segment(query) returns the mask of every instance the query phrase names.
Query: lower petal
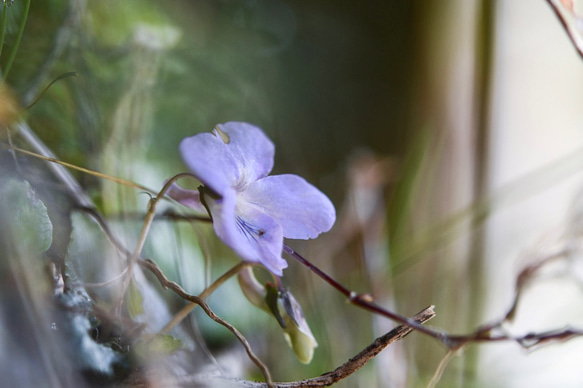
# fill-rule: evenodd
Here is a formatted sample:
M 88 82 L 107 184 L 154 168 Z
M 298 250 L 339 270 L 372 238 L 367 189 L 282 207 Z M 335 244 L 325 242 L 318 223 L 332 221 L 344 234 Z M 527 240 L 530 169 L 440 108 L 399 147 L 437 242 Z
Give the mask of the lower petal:
M 287 267 L 287 262 L 281 257 L 283 246 L 283 235 L 281 227 L 271 217 L 256 211 L 241 215 L 236 213 L 237 192 L 229 188 L 224 194 L 222 198 L 218 199 L 205 195 L 204 199 L 213 219 L 214 230 L 219 238 L 242 258 L 247 261 L 262 263 L 269 271 L 278 276 L 282 276 L 282 270 Z
M 283 244 L 283 234 L 281 226 L 274 220 L 270 217 L 260 212 L 253 214 L 246 214 L 237 218 L 237 222 L 240 230 L 247 238 L 254 257 L 259 257 L 258 261 L 274 274 L 278 276 L 283 276 L 282 270 L 287 267 L 287 262 L 282 258 Z

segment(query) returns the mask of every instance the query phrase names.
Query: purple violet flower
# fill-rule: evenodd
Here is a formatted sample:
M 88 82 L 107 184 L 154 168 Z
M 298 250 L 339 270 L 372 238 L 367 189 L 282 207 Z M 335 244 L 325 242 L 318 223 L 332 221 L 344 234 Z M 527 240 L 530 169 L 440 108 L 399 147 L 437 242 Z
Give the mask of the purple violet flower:
M 184 205 L 199 211 L 206 208 L 210 214 L 216 235 L 246 261 L 261 263 L 275 275 L 281 276 L 288 263 L 282 258 L 283 238 L 298 239 L 309 239 L 329 230 L 335 222 L 335 209 L 328 197 L 301 177 L 291 174 L 268 176 L 273 166 L 275 147 L 259 127 L 243 122 L 229 122 L 216 126 L 212 133 L 203 133 L 183 139 L 179 147 L 183 161 L 191 171 L 203 184 L 198 191 L 186 190 L 174 184 L 167 194 Z

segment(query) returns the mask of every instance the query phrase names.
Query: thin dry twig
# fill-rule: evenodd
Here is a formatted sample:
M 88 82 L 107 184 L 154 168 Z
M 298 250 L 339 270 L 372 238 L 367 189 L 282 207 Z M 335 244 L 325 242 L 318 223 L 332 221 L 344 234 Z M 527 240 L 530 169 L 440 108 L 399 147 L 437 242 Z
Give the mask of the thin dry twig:
M 299 386 L 306 387 L 314 387 L 329 386 L 347 377 L 362 367 L 377 355 L 385 348 L 393 343 L 402 339 L 413 331 L 414 329 L 406 325 L 399 325 L 384 335 L 378 338 L 371 344 L 355 356 L 339 367 L 332 371 L 315 378 L 299 381 L 300 385 L 282 385 L 278 384 L 278 386 L 291 387 L 295 387 Z M 418 324 L 423 324 L 431 319 L 436 315 L 434 311 L 434 306 L 429 306 L 420 312 L 411 319 Z
M 244 347 L 249 357 L 257 366 L 261 370 L 269 387 L 274 387 L 269 370 L 263 362 L 256 356 L 246 338 L 231 324 L 216 315 L 202 298 L 189 294 L 176 283 L 168 279 L 157 265 L 152 260 L 138 260 L 139 265 L 148 270 L 154 275 L 165 289 L 170 289 L 182 298 L 200 306 L 208 316 L 216 322 L 222 325 L 234 334 Z
M 132 187 L 152 194 L 156 194 L 156 191 L 134 182 L 104 174 L 97 171 L 88 169 L 61 161 L 51 156 L 45 156 L 43 151 L 40 154 L 25 150 L 18 147 L 12 146 L 10 149 L 26 155 L 40 159 L 62 166 L 104 179 L 109 180 L 122 185 Z M 73 192 L 76 194 L 82 189 L 79 184 L 68 172 L 65 180 L 60 175 L 64 170 L 59 168 L 58 172 L 53 169 L 58 178 L 70 188 L 74 187 L 75 188 Z M 19 123 L 19 128 L 24 137 L 23 132 L 30 132 L 33 136 L 33 134 L 29 127 L 23 123 Z M 90 200 L 83 199 L 79 204 L 83 206 L 90 206 Z M 70 186 L 70 180 L 74 180 L 75 184 L 74 186 Z M 79 195 L 75 195 L 75 199 L 79 199 Z M 83 198 L 87 196 L 84 193 Z
M 204 289 L 197 298 L 204 299 L 210 295 L 215 290 L 227 280 L 237 274 L 240 270 L 246 266 L 251 265 L 250 263 L 240 262 L 222 275 L 210 285 Z M 193 302 L 183 307 L 163 329 L 159 332 L 163 333 L 167 333 L 180 322 L 196 307 L 197 303 Z
M 439 363 L 430 381 L 427 386 L 427 388 L 434 388 L 441 379 L 442 375 L 451 360 L 456 353 L 456 352 L 449 349 Z
M 486 325 L 482 326 L 476 330 L 476 333 L 487 332 L 500 327 L 506 322 L 511 321 L 514 317 L 521 297 L 524 289 L 527 284 L 536 274 L 539 271 L 548 264 L 564 257 L 569 254 L 569 249 L 563 248 L 544 257 L 536 262 L 526 266 L 521 270 L 515 281 L 515 288 L 513 300 L 509 308 L 503 317 L 498 320 Z

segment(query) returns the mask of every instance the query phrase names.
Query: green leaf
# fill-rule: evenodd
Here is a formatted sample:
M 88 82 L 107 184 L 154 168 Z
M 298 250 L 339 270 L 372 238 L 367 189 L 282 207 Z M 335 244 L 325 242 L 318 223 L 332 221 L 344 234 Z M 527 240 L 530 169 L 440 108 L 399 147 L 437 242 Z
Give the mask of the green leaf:
M 37 196 L 30 186 L 28 182 L 10 179 L 2 187 L 0 194 L 6 203 L 11 205 L 8 211 L 10 225 L 14 232 L 14 236 L 18 239 L 19 244 L 31 252 L 41 253 L 47 250 L 50 246 L 52 241 L 53 227 L 48 215 L 46 206 Z
M 136 355 L 142 359 L 149 360 L 156 358 L 164 357 L 169 355 L 183 347 L 183 342 L 180 340 L 168 334 L 157 334 L 147 341 L 141 341 L 136 343 L 133 348 Z

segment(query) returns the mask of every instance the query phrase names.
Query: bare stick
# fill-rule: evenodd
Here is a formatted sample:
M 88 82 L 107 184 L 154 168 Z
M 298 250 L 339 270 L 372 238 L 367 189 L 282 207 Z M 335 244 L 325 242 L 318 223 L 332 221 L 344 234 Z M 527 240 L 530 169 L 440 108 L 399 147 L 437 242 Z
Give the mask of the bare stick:
M 290 387 L 314 387 L 329 386 L 347 377 L 362 367 L 381 352 L 385 348 L 393 343 L 402 339 L 413 331 L 414 329 L 407 325 L 399 325 L 384 335 L 378 338 L 369 346 L 335 370 L 314 378 L 292 383 L 297 385 L 284 385 L 277 384 L 277 386 Z M 420 325 L 431 319 L 436 315 L 434 311 L 434 306 L 429 306 L 410 319 Z
M 273 384 L 274 387 L 283 388 L 310 387 L 321 387 L 330 386 L 351 375 L 365 365 L 388 346 L 402 339 L 414 330 L 407 325 L 399 325 L 384 335 L 377 338 L 374 342 L 348 361 L 332 371 L 325 373 L 320 376 L 314 378 L 290 382 L 277 382 Z M 214 380 L 226 380 L 240 384 L 243 387 L 250 387 L 255 388 L 264 387 L 266 384 L 237 379 L 232 379 L 219 376 L 189 376 L 180 380 L 184 385 L 200 382 L 208 382 Z M 413 317 L 412 320 L 419 324 L 422 324 L 435 317 L 434 306 L 429 306 Z
M 161 221 L 189 222 L 195 221 L 199 221 L 209 223 L 213 221 L 209 218 L 211 217 L 201 215 L 193 214 L 180 214 L 172 209 L 168 209 L 160 213 L 155 216 L 154 221 L 160 220 Z M 116 220 L 120 219 L 127 220 L 143 220 L 145 215 L 142 211 L 142 213 L 138 212 L 134 213 L 126 212 L 122 212 L 115 214 L 108 214 L 108 220 Z
M 147 269 L 154 274 L 165 289 L 170 289 L 182 298 L 191 302 L 193 306 L 200 305 L 209 317 L 225 327 L 234 334 L 244 347 L 251 360 L 255 363 L 262 372 L 271 388 L 271 377 L 268 369 L 254 353 L 245 337 L 234 327 L 230 324 L 214 314 L 210 308 L 203 299 L 207 297 L 219 286 L 245 266 L 250 264 L 242 262 L 232 268 L 220 277 L 202 292 L 199 297 L 188 294 L 177 284 L 169 280 L 152 260 L 138 258 L 137 263 L 142 267 Z M 105 221 L 99 212 L 93 208 L 81 208 L 93 217 L 100 226 L 108 238 L 120 252 L 130 257 L 131 253 L 114 237 Z

